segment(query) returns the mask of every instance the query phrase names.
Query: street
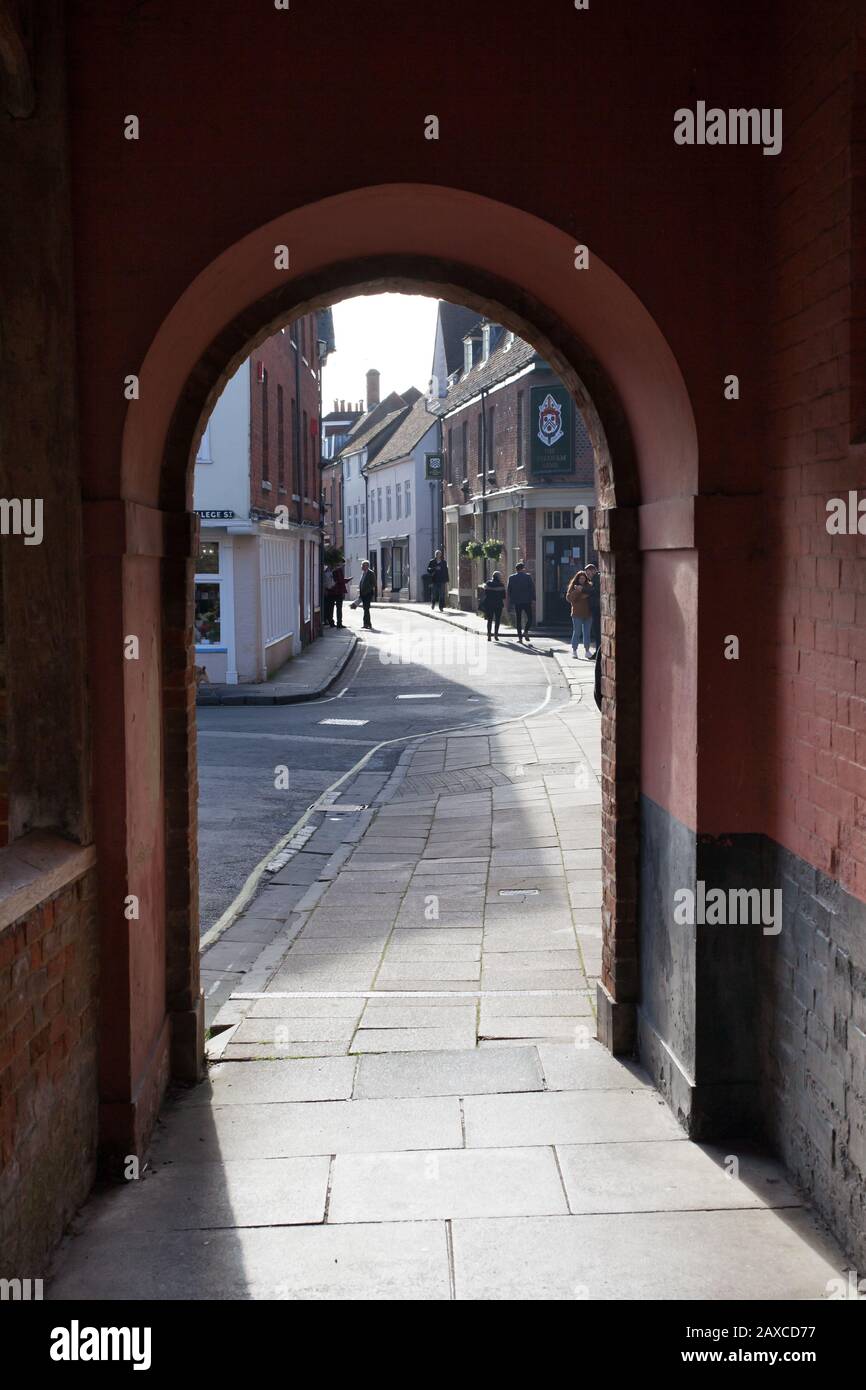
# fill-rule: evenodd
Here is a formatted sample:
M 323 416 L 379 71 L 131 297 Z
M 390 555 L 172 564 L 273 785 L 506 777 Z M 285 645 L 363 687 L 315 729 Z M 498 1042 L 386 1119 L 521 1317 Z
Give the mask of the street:
M 372 750 L 377 749 L 353 787 L 353 799 L 378 791 L 412 736 L 462 726 L 520 717 L 545 705 L 552 709 L 568 698 L 567 686 L 544 638 L 531 648 L 522 648 L 504 627 L 499 643 L 488 643 L 451 625 L 395 606 L 373 608 L 374 632 L 365 634 L 352 660 L 328 697 L 307 703 L 277 706 L 201 707 L 198 711 L 200 918 L 202 934 L 209 930 L 228 908 L 253 869 L 317 798 Z M 346 622 L 360 627 L 361 615 L 346 608 Z

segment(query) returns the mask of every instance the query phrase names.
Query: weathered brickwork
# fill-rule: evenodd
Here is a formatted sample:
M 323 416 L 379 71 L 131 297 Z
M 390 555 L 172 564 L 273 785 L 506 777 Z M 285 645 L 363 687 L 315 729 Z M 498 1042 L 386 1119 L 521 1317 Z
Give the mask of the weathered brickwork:
M 250 413 L 251 505 L 271 514 L 279 504 L 288 507 L 291 520 L 319 524 L 318 425 L 319 396 L 316 373 L 318 369 L 316 316 L 304 315 L 263 342 L 253 351 L 250 372 Z M 294 342 L 298 342 L 300 355 L 296 370 Z
M 821 1211 L 862 1269 L 866 1267 L 866 906 L 845 893 L 837 883 L 792 854 L 769 847 L 773 884 L 783 890 L 783 927 L 778 937 L 764 938 L 762 1053 L 765 1059 L 763 1110 L 767 1135 L 805 1192 Z
M 0 933 L 0 1277 L 40 1277 L 49 1253 L 92 1184 L 96 1162 L 97 1120 L 96 1006 L 98 961 L 95 901 L 95 873 L 91 872 Z

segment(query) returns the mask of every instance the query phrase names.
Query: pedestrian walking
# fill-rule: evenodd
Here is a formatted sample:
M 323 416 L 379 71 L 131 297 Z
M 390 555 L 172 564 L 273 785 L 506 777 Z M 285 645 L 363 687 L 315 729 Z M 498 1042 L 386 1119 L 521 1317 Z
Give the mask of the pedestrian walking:
M 435 608 L 438 602 L 440 613 L 444 608 L 444 602 L 447 594 L 450 577 L 447 563 L 443 556 L 442 551 L 437 549 L 433 558 L 428 562 L 427 573 L 430 579 L 431 610 Z
M 334 590 L 335 584 L 332 567 L 325 563 L 323 570 L 323 578 L 324 622 L 326 626 L 334 627 Z
M 573 658 L 578 659 L 578 648 L 582 641 L 584 649 L 584 656 L 588 658 L 591 626 L 591 583 L 585 570 L 580 570 L 575 574 L 566 591 L 566 598 L 570 605 L 572 618 L 572 637 L 571 641 Z
M 515 571 L 509 577 L 506 590 L 506 604 L 510 612 L 514 613 L 518 639 L 521 643 L 525 640 L 529 643 L 529 629 L 531 621 L 531 609 L 536 597 L 534 582 L 531 575 L 526 572 L 524 561 L 516 564 Z
M 492 635 L 498 642 L 500 623 L 506 594 L 506 590 L 500 571 L 495 571 L 490 580 L 486 581 L 480 607 L 487 620 L 487 640 L 491 641 Z
M 359 583 L 359 598 L 363 611 L 363 629 L 372 629 L 372 624 L 370 616 L 370 605 L 377 595 L 377 587 L 376 578 L 368 561 L 364 559 L 361 566 L 362 571 Z
M 343 628 L 343 603 L 348 591 L 343 563 L 333 566 L 334 587 L 331 591 L 332 603 L 336 618 L 335 627 Z
M 593 650 L 589 655 L 594 656 L 600 647 L 601 631 L 601 576 L 597 567 L 593 564 L 588 564 L 586 568 L 586 573 L 591 582 L 590 601 L 590 616 L 591 620 L 590 633 L 590 640 Z

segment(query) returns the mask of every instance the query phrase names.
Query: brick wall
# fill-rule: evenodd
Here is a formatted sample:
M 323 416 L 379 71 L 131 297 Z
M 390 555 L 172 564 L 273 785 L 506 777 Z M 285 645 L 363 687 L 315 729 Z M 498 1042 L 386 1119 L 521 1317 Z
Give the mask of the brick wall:
M 272 513 L 279 504 L 289 506 L 291 520 L 301 520 L 317 525 L 319 521 L 318 421 L 319 399 L 316 371 L 318 365 L 315 315 L 306 315 L 260 344 L 251 355 L 250 384 L 251 506 Z M 284 474 L 282 487 L 279 478 L 279 390 L 282 394 Z M 297 395 L 299 402 L 300 464 L 296 458 L 296 443 L 292 407 Z M 294 335 L 302 345 L 299 377 L 300 393 L 296 394 Z M 265 383 L 259 381 L 259 363 L 265 369 Z M 300 512 L 294 497 L 296 493 L 302 498 Z M 303 431 L 306 415 L 306 444 Z M 270 489 L 263 486 L 264 481 L 270 481 Z
M 776 1005 L 764 1018 L 766 1104 L 772 1137 L 796 1176 L 842 1235 L 864 1230 L 863 1192 L 866 1187 L 866 818 L 866 557 L 863 536 L 827 533 L 827 501 L 866 485 L 866 452 L 856 443 L 862 423 L 860 335 L 863 331 L 864 169 L 863 19 L 856 20 L 857 6 L 837 0 L 816 10 L 802 9 L 783 39 L 776 104 L 785 112 L 785 148 L 775 170 L 771 215 L 774 222 L 770 378 L 769 516 L 776 519 L 772 534 L 770 610 L 777 614 L 769 658 L 777 696 L 774 738 L 767 781 L 776 790 L 769 817 L 774 881 L 783 889 L 785 920 L 776 948 L 765 951 L 765 996 Z
M 40 1277 L 48 1254 L 92 1184 L 96 1158 L 97 1082 L 96 1045 L 97 935 L 95 911 L 95 874 L 91 872 L 0 933 L 0 1277 Z

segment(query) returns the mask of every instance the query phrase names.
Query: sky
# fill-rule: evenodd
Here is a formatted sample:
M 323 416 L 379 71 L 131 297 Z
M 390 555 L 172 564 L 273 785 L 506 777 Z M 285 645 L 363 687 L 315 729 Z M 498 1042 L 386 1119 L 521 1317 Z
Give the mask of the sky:
M 354 297 L 335 304 L 333 310 L 336 351 L 328 358 L 323 373 L 323 414 L 332 410 L 334 398 L 353 402 L 365 399 L 367 369 L 376 367 L 380 373 L 380 397 L 384 397 L 392 391 L 401 392 L 412 385 L 425 393 L 432 370 L 437 299 L 423 296 L 388 293 Z

